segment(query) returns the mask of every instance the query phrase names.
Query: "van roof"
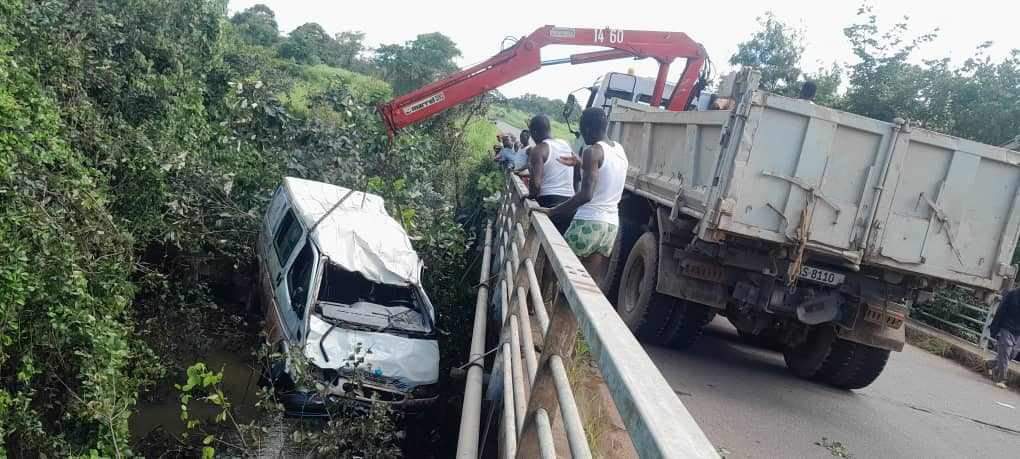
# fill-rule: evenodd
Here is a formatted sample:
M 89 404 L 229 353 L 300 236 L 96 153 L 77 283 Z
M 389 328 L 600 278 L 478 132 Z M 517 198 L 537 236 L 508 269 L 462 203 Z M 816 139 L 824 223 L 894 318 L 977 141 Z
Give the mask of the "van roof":
M 418 285 L 420 278 L 421 262 L 402 226 L 386 212 L 383 198 L 373 194 L 315 181 L 291 177 L 285 177 L 283 184 L 296 214 L 307 230 L 314 228 L 309 238 L 331 262 L 346 270 L 358 272 L 370 280 L 381 283 L 399 285 Z M 339 203 L 338 207 L 330 212 Z

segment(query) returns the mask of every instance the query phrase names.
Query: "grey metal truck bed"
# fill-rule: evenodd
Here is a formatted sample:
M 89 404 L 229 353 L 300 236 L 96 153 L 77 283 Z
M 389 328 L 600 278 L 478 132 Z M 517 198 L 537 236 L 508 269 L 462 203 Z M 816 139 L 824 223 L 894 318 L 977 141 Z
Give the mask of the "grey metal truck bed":
M 668 112 L 628 102 L 615 102 L 610 117 L 610 136 L 623 144 L 630 158 L 627 189 L 700 220 L 698 234 L 703 240 L 726 234 L 783 244 L 802 244 L 808 252 L 836 259 L 852 270 L 871 265 L 994 291 L 1015 274 L 1010 264 L 1020 228 L 1020 153 L 917 128 L 904 123 L 888 123 L 753 89 L 743 93 L 732 111 Z

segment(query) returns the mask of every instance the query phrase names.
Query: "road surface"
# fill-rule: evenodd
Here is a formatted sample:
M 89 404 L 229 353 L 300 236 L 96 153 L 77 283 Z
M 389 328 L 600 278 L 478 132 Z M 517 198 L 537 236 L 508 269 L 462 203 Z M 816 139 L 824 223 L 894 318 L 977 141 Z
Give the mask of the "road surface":
M 706 331 L 706 335 L 691 349 L 684 351 L 649 346 L 645 349 L 715 446 L 726 451 L 727 458 L 830 458 L 841 452 L 859 458 L 1020 458 L 1020 394 L 996 388 L 984 377 L 955 363 L 909 346 L 901 353 L 893 353 L 885 372 L 869 387 L 856 391 L 843 391 L 795 378 L 787 371 L 780 353 L 744 345 L 726 320 L 718 317 Z M 815 443 L 829 443 L 828 448 Z

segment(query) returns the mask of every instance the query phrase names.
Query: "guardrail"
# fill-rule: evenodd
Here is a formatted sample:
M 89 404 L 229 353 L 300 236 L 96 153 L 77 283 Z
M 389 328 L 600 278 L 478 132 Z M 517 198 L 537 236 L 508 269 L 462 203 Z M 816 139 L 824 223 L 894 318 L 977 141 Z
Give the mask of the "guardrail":
M 925 323 L 947 331 L 956 336 L 979 346 L 983 349 L 988 349 L 989 342 L 994 343 L 994 337 L 990 336 L 988 328 L 994 315 L 995 307 L 983 304 L 973 304 L 954 297 L 941 290 L 929 304 L 915 306 L 911 312 L 911 317 Z
M 500 410 L 499 449 L 502 458 L 556 458 L 552 427 L 558 414 L 561 418 L 571 457 L 592 457 L 566 371 L 579 329 L 605 381 L 637 453 L 644 458 L 718 458 L 717 452 L 546 215 L 531 211 L 537 203 L 522 199 L 527 190 L 519 178 L 510 174 L 495 227 L 496 239 L 493 247 L 492 231 L 487 228 L 475 317 L 457 457 L 478 458 L 488 297 L 491 290 L 498 307 L 500 329 L 498 353 L 493 362 L 490 384 L 502 384 L 502 401 L 492 409 Z M 533 335 L 541 340 L 541 355 L 536 350 Z

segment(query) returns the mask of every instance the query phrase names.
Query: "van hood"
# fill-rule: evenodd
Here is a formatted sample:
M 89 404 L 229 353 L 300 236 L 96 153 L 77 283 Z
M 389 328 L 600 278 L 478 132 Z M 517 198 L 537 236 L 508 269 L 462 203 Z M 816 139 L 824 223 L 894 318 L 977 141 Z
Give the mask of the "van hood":
M 345 329 L 338 325 L 326 337 L 320 349 L 319 341 L 332 325 L 315 315 L 309 317 L 309 332 L 304 347 L 304 354 L 319 368 L 340 370 L 348 366 L 348 357 L 354 354 L 365 361 L 360 367 L 375 377 L 394 381 L 400 389 L 406 391 L 418 386 L 438 382 L 439 372 L 439 349 L 437 339 L 418 339 L 384 333 Z M 328 362 L 322 353 L 322 347 L 328 353 Z M 356 352 L 360 343 L 361 351 Z

